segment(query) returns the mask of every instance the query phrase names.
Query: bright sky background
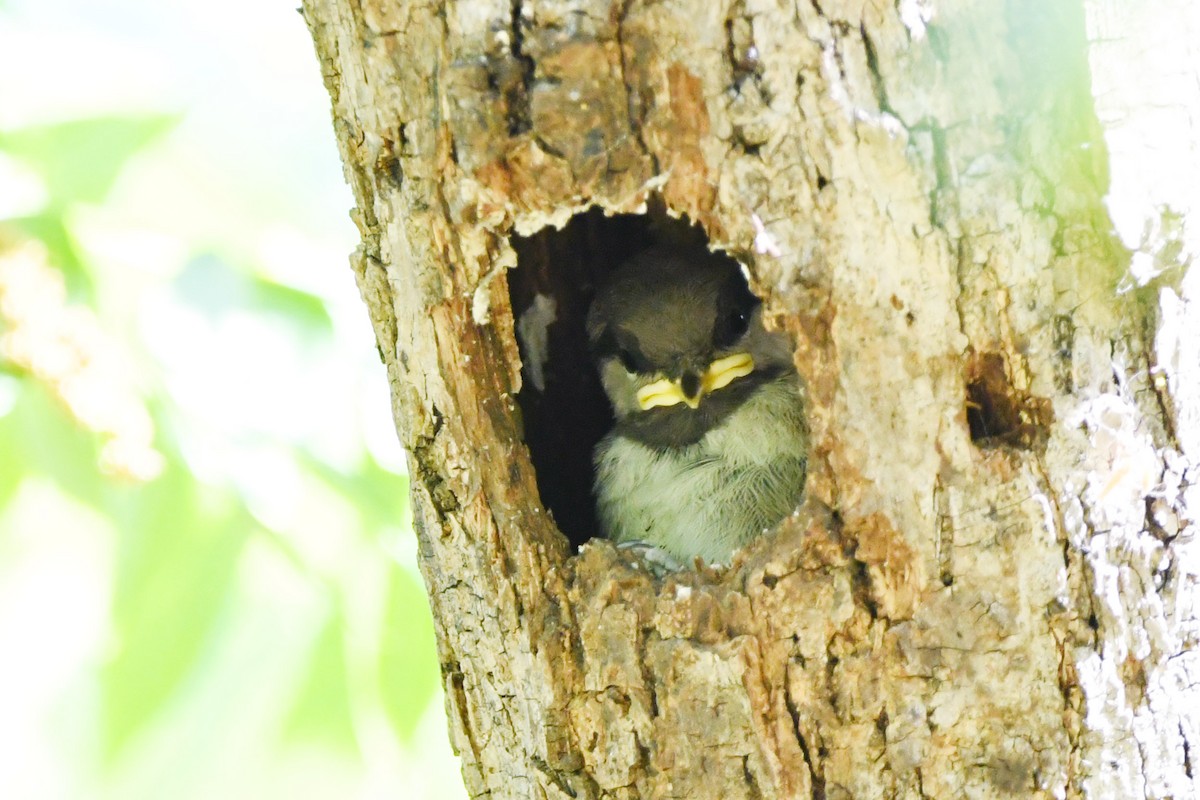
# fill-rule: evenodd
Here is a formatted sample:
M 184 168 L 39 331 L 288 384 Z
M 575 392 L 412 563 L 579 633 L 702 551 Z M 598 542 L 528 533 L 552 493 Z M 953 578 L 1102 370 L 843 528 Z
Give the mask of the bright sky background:
M 416 584 L 415 538 L 400 515 L 406 506 L 403 458 L 391 423 L 385 374 L 346 258 L 357 242 L 330 122 L 328 102 L 306 28 L 292 1 L 0 0 L 0 132 L 97 116 L 163 114 L 179 118 L 175 126 L 133 156 L 102 203 L 71 203 L 64 217 L 96 281 L 92 311 L 128 367 L 132 392 L 161 399 L 158 436 L 175 442 L 204 503 L 244 503 L 256 530 L 237 552 L 229 592 L 220 599 L 218 622 L 176 685 L 116 759 L 106 759 L 100 737 L 111 670 L 120 672 L 122 569 L 131 549 L 124 526 L 31 471 L 0 513 L 0 638 L 8 655 L 0 666 L 0 798 L 460 797 L 463 793 L 432 682 L 416 695 L 417 730 L 400 735 L 388 720 L 408 715 L 404 697 L 387 699 L 388 663 L 418 659 L 423 682 L 437 670 L 427 631 L 388 662 L 384 614 L 424 620 L 429 612 Z M 36 172 L 5 153 L 0 141 L 0 219 L 39 212 L 50 195 Z M 317 297 L 329 322 L 306 327 L 285 313 L 245 303 L 246 279 Z M 366 452 L 384 493 L 378 525 L 364 521 L 353 488 L 338 492 L 318 476 L 359 471 Z M 349 730 L 333 735 L 310 705 L 348 691 Z M 330 631 L 338 668 L 349 673 L 323 687 L 319 645 Z M 25 386 L 0 372 L 0 423 Z M 303 713 L 297 718 L 296 696 L 310 697 Z M 170 649 L 173 632 L 164 630 L 162 647 Z

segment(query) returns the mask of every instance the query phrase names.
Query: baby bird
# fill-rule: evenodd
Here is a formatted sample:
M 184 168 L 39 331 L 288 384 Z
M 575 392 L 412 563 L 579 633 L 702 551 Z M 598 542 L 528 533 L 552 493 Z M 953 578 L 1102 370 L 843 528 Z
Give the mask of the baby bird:
M 764 329 L 760 301 L 750 292 L 738 264 L 729 257 L 699 248 L 692 250 L 649 249 L 624 264 L 598 289 L 587 319 L 588 337 L 604 388 L 615 412 L 616 424 L 595 448 L 595 491 L 600 521 L 606 535 L 619 543 L 640 543 L 659 548 L 686 564 L 697 556 L 710 563 L 728 563 L 732 553 L 789 515 L 800 503 L 806 474 L 808 436 L 800 383 L 786 334 Z

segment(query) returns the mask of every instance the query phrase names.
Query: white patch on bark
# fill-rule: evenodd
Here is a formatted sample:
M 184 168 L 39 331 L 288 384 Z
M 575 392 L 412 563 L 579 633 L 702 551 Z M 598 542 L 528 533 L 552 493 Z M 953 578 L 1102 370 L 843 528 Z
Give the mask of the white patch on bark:
M 1200 652 L 1187 644 L 1196 640 L 1200 615 L 1200 543 L 1196 534 L 1200 502 L 1200 342 L 1200 285 L 1195 263 L 1200 260 L 1200 181 L 1200 86 L 1196 73 L 1196 42 L 1200 37 L 1200 6 L 1191 0 L 1166 0 L 1150 4 L 1131 4 L 1116 0 L 1085 0 L 1092 91 L 1109 158 L 1110 187 L 1106 201 L 1116 234 L 1133 253 L 1122 291 L 1148 283 L 1173 269 L 1187 269 L 1177 288 L 1163 287 L 1159 293 L 1161 323 L 1155 339 L 1155 363 L 1147 379 L 1151 389 L 1166 400 L 1176 449 L 1155 450 L 1148 431 L 1139 431 L 1129 421 L 1138 396 L 1126 389 L 1085 409 L 1097 448 L 1087 487 L 1099 504 L 1086 519 L 1076 501 L 1067 505 L 1072 538 L 1082 536 L 1101 602 L 1098 651 L 1077 661 L 1093 733 L 1085 745 L 1085 759 L 1095 766 L 1084 786 L 1092 796 L 1194 797 L 1195 785 L 1185 766 L 1200 740 Z
M 1185 455 L 1169 447 L 1158 448 L 1147 425 L 1125 364 L 1113 364 L 1118 380 L 1117 389 L 1086 402 L 1066 420 L 1067 427 L 1085 425 L 1091 446 L 1081 467 L 1087 485 L 1074 488 L 1081 496 L 1066 503 L 1064 521 L 1076 547 L 1085 554 L 1092 573 L 1098 641 L 1096 648 L 1081 648 L 1076 655 L 1079 682 L 1087 701 L 1087 759 L 1095 765 L 1083 782 L 1091 796 L 1190 797 L 1193 785 L 1183 769 L 1183 748 L 1200 737 L 1200 701 L 1193 688 L 1200 673 L 1200 654 L 1186 644 L 1196 636 L 1196 611 L 1200 601 L 1194 582 L 1182 576 L 1200 574 L 1200 550 L 1195 543 L 1194 506 L 1186 501 L 1197 472 Z M 1180 336 L 1168 333 L 1158 344 L 1174 346 Z
M 1110 0 L 1088 0 L 1085 4 L 1093 94 L 1097 116 L 1103 126 L 1111 177 L 1106 201 L 1116 232 L 1133 254 L 1128 284 L 1141 286 L 1169 268 L 1194 261 L 1200 256 L 1200 227 L 1194 222 L 1200 207 L 1200 115 L 1200 85 L 1196 72 L 1196 41 L 1200 39 L 1200 5 L 1190 0 L 1167 0 L 1150 4 L 1132 4 Z
M 908 30 L 913 40 L 918 41 L 924 38 L 927 24 L 931 21 L 934 15 L 932 0 L 902 0 L 899 4 L 899 13 L 902 22 Z
M 760 217 L 756 214 L 751 214 L 751 220 L 755 230 L 754 247 L 757 253 L 769 255 L 778 258 L 782 256 L 782 251 L 776 239 L 766 230 L 765 226 Z
M 487 272 L 480 278 L 472 295 L 472 319 L 478 325 L 489 325 L 492 299 L 491 290 L 492 282 L 507 269 L 516 266 L 516 254 L 510 247 L 503 249 L 492 261 Z
M 1181 283 L 1178 293 L 1170 288 L 1164 288 L 1159 294 L 1161 325 L 1155 339 L 1156 362 L 1176 409 L 1175 434 L 1182 451 L 1193 461 L 1200 459 L 1200 338 L 1196 332 L 1200 330 L 1200 269 L 1192 268 Z M 1189 504 L 1193 520 L 1200 515 L 1200 498 Z
M 830 97 L 838 103 L 846 114 L 848 119 L 855 119 L 857 109 L 845 87 L 836 52 L 834 40 L 830 38 L 823 47 L 822 56 L 822 66 L 827 81 Z
M 553 297 L 538 294 L 526 311 L 522 313 L 517 324 L 517 332 L 524 352 L 523 371 L 537 391 L 545 392 L 545 380 L 544 369 L 549 357 L 548 342 L 548 328 L 556 319 L 556 302 Z
M 1092 448 L 1087 466 L 1087 496 L 1094 515 L 1093 526 L 1106 528 L 1118 525 L 1137 524 L 1143 515 L 1142 501 L 1153 492 L 1161 473 L 1159 455 L 1148 432 L 1140 428 L 1141 413 L 1130 397 L 1106 393 L 1086 403 L 1068 420 L 1067 425 L 1086 425 L 1091 432 Z
M 873 113 L 867 109 L 859 108 L 855 112 L 855 119 L 860 122 L 864 122 L 881 128 L 893 139 L 903 136 L 906 132 L 904 125 L 897 117 L 887 112 Z

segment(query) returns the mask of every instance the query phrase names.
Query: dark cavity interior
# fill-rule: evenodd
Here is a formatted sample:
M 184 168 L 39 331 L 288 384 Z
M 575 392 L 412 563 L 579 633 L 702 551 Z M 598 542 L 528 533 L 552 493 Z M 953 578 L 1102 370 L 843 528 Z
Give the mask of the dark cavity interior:
M 585 319 L 596 286 L 608 273 L 647 246 L 707 243 L 701 230 L 685 220 L 673 220 L 659 207 L 652 207 L 647 214 L 606 217 L 598 208 L 575 216 L 562 230 L 544 229 L 531 236 L 512 238 L 519 265 L 507 275 L 522 364 L 522 387 L 517 399 L 523 415 L 525 439 L 536 471 L 541 500 L 574 547 L 599 534 L 592 491 L 592 450 L 614 422 L 586 343 Z
M 982 352 L 970 352 L 966 367 L 966 416 L 971 438 L 977 447 L 988 448 L 1004 445 L 1025 449 L 1043 445 L 1053 416 L 1049 400 L 1025 396 L 1013 387 L 1008 375 L 1004 358 L 1000 353 Z

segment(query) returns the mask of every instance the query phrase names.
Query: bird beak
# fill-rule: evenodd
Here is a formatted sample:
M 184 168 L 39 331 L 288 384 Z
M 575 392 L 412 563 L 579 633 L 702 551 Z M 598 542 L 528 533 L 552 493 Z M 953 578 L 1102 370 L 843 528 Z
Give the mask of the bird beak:
M 750 374 L 754 368 L 753 357 L 748 353 L 739 353 L 718 359 L 710 364 L 701 377 L 700 391 L 693 397 L 687 396 L 681 387 L 679 380 L 661 379 L 639 389 L 635 396 L 642 411 L 661 406 L 668 406 L 683 403 L 692 409 L 697 409 L 701 398 L 712 392 L 727 386 L 735 380 Z

